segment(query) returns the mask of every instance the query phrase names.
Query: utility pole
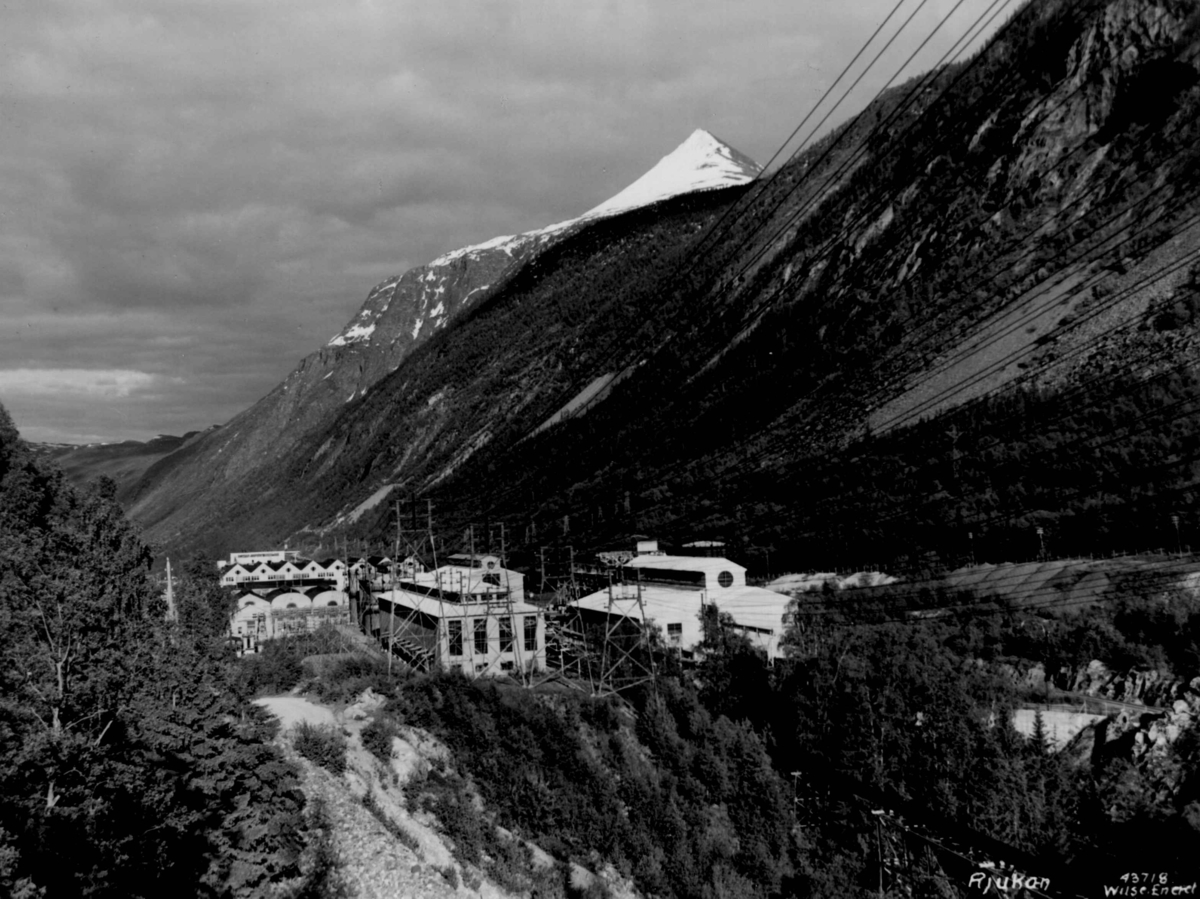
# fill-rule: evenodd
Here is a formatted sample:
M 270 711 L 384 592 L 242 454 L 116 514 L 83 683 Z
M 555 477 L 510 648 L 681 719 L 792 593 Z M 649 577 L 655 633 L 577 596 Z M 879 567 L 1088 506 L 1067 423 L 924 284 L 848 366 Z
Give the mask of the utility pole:
M 577 589 L 575 577 L 574 556 L 573 545 L 568 545 L 570 572 L 571 595 L 572 601 L 579 599 L 579 593 Z
M 167 556 L 166 563 L 166 579 L 167 583 L 166 590 L 165 599 L 167 606 L 167 621 L 177 621 L 177 615 L 175 607 L 173 584 L 170 559 Z
M 399 563 L 402 529 L 400 503 L 397 499 L 395 504 L 396 516 L 396 530 L 395 549 L 391 569 L 391 606 L 389 615 L 388 675 L 391 676 L 394 654 L 394 612 L 397 599 L 397 574 L 396 569 Z
M 1177 514 L 1171 514 L 1171 520 L 1176 533 L 1177 543 L 1177 551 L 1179 556 L 1182 557 L 1182 547 L 1180 533 L 1180 516 Z

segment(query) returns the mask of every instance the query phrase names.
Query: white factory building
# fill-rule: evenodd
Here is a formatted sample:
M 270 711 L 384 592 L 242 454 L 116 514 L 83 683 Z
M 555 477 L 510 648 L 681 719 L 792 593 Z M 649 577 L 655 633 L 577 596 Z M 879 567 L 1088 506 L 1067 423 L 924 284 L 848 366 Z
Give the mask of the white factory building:
M 544 669 L 546 661 L 545 611 L 524 601 L 524 575 L 503 566 L 499 556 L 488 554 L 459 554 L 448 556 L 448 563 L 429 572 L 407 564 L 396 566 L 397 578 L 375 579 L 373 594 L 379 613 L 380 640 L 386 645 L 390 643 L 410 662 L 437 666 L 472 676 L 488 676 Z
M 746 568 L 722 557 L 694 557 L 643 553 L 628 559 L 620 570 L 623 582 L 583 597 L 572 605 L 586 618 L 595 619 L 618 615 L 657 629 L 666 644 L 691 654 L 704 639 L 700 615 L 706 606 L 713 605 L 732 618 L 735 628 L 771 659 L 781 657 L 780 641 L 785 629 L 785 618 L 790 598 L 773 591 L 746 585 Z
M 546 631 L 544 609 L 528 603 L 508 600 L 485 602 L 455 602 L 440 598 L 436 592 L 425 594 L 397 588 L 375 594 L 379 615 L 381 641 L 385 647 L 394 646 L 398 653 L 409 660 L 474 677 L 538 671 L 546 667 Z
M 263 642 L 277 637 L 298 635 L 316 629 L 326 623 L 347 623 L 350 619 L 347 593 L 336 589 L 300 591 L 284 588 L 272 591 L 248 592 L 238 597 L 236 609 L 230 623 L 230 633 L 239 652 L 256 652 Z
M 233 553 L 227 562 L 218 563 L 221 585 L 239 590 L 235 611 L 230 621 L 230 637 L 239 653 L 256 652 L 263 642 L 279 637 L 299 634 L 314 630 L 326 623 L 349 623 L 350 608 L 347 590 L 347 563 L 333 558 L 320 561 L 305 559 L 298 552 L 285 550 Z M 365 565 L 367 560 L 356 560 L 353 564 Z

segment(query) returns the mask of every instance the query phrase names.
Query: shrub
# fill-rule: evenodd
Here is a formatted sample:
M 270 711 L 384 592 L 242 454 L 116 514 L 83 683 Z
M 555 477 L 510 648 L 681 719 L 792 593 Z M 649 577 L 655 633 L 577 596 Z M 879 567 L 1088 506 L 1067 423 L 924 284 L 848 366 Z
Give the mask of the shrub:
M 308 857 L 303 881 L 293 899 L 347 899 L 352 894 L 341 870 L 343 861 L 334 844 L 331 832 L 331 823 L 324 802 L 318 799 L 311 804 L 306 814 L 308 829 Z
M 323 699 L 334 701 L 349 701 L 368 688 L 384 694 L 390 694 L 394 688 L 396 680 L 394 675 L 388 675 L 386 661 L 377 657 L 361 653 L 334 658 L 323 668 L 315 685 L 316 692 Z
M 332 725 L 314 725 L 308 722 L 302 722 L 295 727 L 293 742 L 296 750 L 305 758 L 336 774 L 344 773 L 346 766 L 346 740 L 340 729 Z
M 390 762 L 392 750 L 392 739 L 400 733 L 398 727 L 394 721 L 385 715 L 378 715 L 367 725 L 362 729 L 361 736 L 363 746 L 377 758 L 385 764 Z
M 455 773 L 440 774 L 433 771 L 424 782 L 410 781 L 404 789 L 410 806 L 432 812 L 437 818 L 443 830 L 454 843 L 455 855 L 462 862 L 477 865 L 481 864 L 483 853 L 489 849 L 495 837 L 492 825 L 481 816 L 475 806 L 474 794 L 466 780 Z
M 363 798 L 363 805 L 396 840 L 414 852 L 419 852 L 420 846 L 419 841 L 408 831 L 394 822 L 383 810 L 374 799 L 373 794 L 369 793 Z
M 457 869 L 450 865 L 444 867 L 437 870 L 449 884 L 452 888 L 457 889 L 460 883 Z

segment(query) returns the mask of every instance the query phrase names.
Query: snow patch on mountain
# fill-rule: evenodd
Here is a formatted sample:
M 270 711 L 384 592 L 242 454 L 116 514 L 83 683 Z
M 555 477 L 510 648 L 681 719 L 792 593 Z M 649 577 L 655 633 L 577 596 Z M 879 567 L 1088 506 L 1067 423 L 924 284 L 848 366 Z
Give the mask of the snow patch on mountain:
M 329 346 L 340 346 L 355 342 L 363 342 L 367 341 L 375 330 L 376 324 L 373 322 L 366 325 L 353 325 L 348 328 L 329 342 Z

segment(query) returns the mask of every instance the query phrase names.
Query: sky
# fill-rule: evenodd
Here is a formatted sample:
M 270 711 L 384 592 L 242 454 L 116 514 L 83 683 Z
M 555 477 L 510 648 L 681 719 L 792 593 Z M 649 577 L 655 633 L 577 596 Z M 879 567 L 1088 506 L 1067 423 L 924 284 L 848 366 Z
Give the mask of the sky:
M 574 217 L 621 190 L 700 127 L 764 164 L 893 7 L 896 0 L 593 0 L 585 4 L 560 0 L 40 0 L 0 3 L 0 26 L 7 50 L 0 63 L 0 400 L 29 441 L 80 443 L 143 439 L 221 424 L 265 394 L 352 319 L 373 285 L 454 248 Z M 917 10 L 911 23 L 822 130 L 863 108 L 957 0 L 906 0 L 892 27 Z M 931 68 L 991 1 L 964 1 L 900 78 Z

